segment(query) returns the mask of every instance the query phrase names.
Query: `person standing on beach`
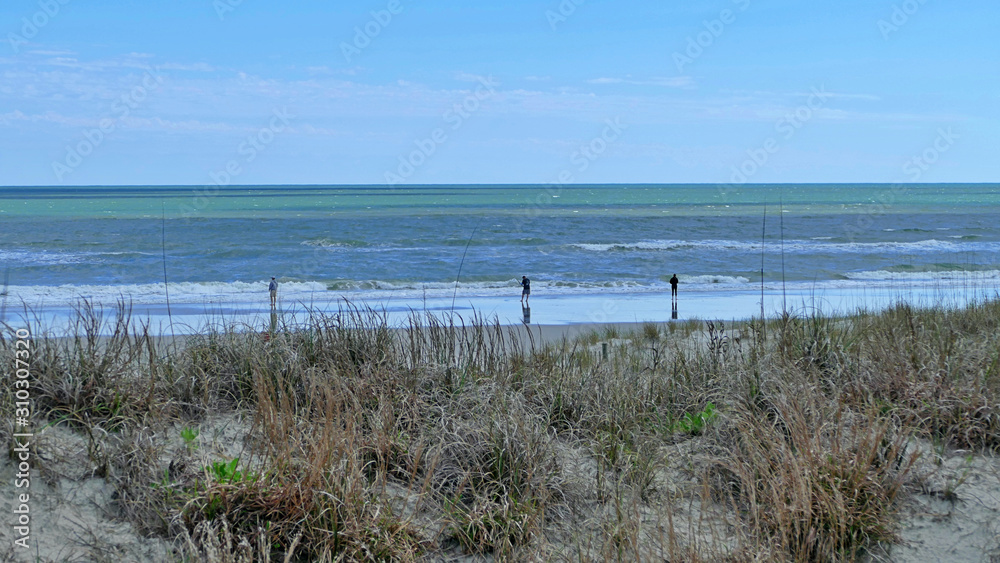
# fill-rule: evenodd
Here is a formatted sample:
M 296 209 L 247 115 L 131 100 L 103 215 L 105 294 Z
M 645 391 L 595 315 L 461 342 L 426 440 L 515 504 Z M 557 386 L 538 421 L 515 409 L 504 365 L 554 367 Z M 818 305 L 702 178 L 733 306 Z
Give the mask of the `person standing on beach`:
M 675 273 L 669 280 L 671 287 L 671 293 L 672 301 L 676 301 L 678 293 L 678 279 Z
M 526 304 L 530 296 L 530 280 L 526 276 L 522 276 L 522 279 L 520 283 L 523 289 L 522 290 L 521 300 L 522 304 Z
M 272 308 L 276 307 L 276 299 L 278 284 L 276 281 L 275 277 L 272 276 L 270 283 L 268 288 L 270 296 L 270 304 Z

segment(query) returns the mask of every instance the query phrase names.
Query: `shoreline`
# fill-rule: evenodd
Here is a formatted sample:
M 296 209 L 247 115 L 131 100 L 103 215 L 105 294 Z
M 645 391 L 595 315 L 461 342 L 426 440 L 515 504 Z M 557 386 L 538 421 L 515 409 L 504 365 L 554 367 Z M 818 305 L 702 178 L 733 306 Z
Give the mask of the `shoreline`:
M 259 302 L 198 302 L 126 303 L 133 325 L 148 327 L 150 334 L 162 336 L 199 334 L 211 330 L 266 331 L 276 324 L 294 327 L 308 324 L 310 316 L 322 315 L 331 317 L 354 310 L 378 314 L 392 329 L 409 326 L 414 315 L 447 320 L 453 316 L 457 325 L 470 324 L 478 320 L 508 326 L 530 326 L 563 333 L 581 333 L 581 329 L 569 328 L 578 325 L 664 323 L 700 320 L 742 321 L 760 317 L 777 318 L 787 312 L 796 315 L 846 316 L 861 311 L 880 311 L 899 303 L 925 308 L 935 307 L 956 308 L 997 296 L 997 288 L 963 285 L 950 286 L 863 286 L 859 288 L 796 288 L 784 292 L 769 290 L 763 294 L 763 308 L 760 290 L 738 289 L 681 291 L 677 305 L 672 306 L 669 292 L 656 292 L 534 295 L 528 308 L 522 306 L 517 295 L 470 295 L 456 297 L 357 299 L 341 294 L 324 299 L 295 300 L 279 295 L 277 308 L 269 309 L 266 292 Z M 88 306 L 103 317 L 104 331 L 108 331 L 120 305 L 82 302 L 78 306 L 13 304 L 8 302 L 0 321 L 12 327 L 33 326 L 57 336 L 70 333 L 77 314 Z

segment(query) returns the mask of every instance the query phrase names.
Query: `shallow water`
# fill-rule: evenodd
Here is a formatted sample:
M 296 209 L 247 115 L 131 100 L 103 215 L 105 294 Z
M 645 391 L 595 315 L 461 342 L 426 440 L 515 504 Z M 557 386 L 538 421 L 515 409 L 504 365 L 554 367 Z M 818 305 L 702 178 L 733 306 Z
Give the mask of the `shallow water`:
M 852 290 L 890 286 L 924 290 L 945 287 L 990 291 L 1000 280 L 1000 185 L 796 185 L 739 187 L 728 185 L 438 186 L 393 188 L 362 186 L 0 188 L 0 256 L 9 302 L 68 306 L 82 298 L 109 305 L 122 298 L 138 303 L 165 303 L 164 280 L 174 301 L 181 303 L 255 303 L 266 298 L 266 279 L 277 276 L 285 300 L 302 301 L 474 298 L 519 294 L 520 275 L 531 277 L 535 296 L 631 295 L 666 291 L 668 277 L 677 272 L 683 291 L 755 291 L 763 282 L 767 291 Z

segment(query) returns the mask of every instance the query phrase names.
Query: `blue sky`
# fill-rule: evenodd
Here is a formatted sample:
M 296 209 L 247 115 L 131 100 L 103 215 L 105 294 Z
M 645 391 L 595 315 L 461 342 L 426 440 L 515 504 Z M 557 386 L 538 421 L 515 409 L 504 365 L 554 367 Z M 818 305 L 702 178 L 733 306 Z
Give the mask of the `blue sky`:
M 262 0 L 5 0 L 0 8 L 0 185 L 243 184 L 629 183 L 924 182 L 991 182 L 1000 179 L 1000 46 L 995 30 L 1000 8 L 991 0 L 851 0 L 831 1 L 751 0 L 661 1 L 560 0 L 493 3 L 452 0 L 395 0 L 266 2 Z

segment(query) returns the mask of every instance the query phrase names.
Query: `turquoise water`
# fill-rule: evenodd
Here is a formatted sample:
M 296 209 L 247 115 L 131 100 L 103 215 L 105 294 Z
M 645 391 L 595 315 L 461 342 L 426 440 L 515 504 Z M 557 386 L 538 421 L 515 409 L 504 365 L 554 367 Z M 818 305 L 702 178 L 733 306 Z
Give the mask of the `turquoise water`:
M 69 302 L 82 296 L 108 301 L 123 295 L 152 302 L 162 299 L 164 278 L 171 284 L 171 296 L 194 302 L 259 297 L 262 286 L 273 274 L 285 291 L 313 295 L 324 292 L 360 297 L 395 295 L 499 295 L 516 292 L 521 275 L 530 276 L 535 294 L 633 293 L 663 291 L 670 276 L 676 272 L 686 288 L 728 290 L 780 283 L 811 287 L 852 287 L 902 281 L 908 284 L 972 284 L 989 287 L 1000 281 L 1000 184 L 964 185 L 796 185 L 739 187 L 728 185 L 428 186 L 392 188 L 365 186 L 149 187 L 0 187 L 0 261 L 10 298 Z
M 786 212 L 800 214 L 849 214 L 877 211 L 889 214 L 918 214 L 938 210 L 950 213 L 996 212 L 1000 206 L 1000 184 L 891 185 L 887 184 L 815 184 L 811 185 L 764 185 L 743 187 L 718 185 L 464 186 L 427 186 L 388 188 L 381 186 L 271 186 L 237 187 L 195 186 L 73 187 L 0 187 L 0 216 L 80 219 L 110 217 L 126 219 L 193 217 L 216 218 L 276 218 L 425 213 L 471 213 L 493 211 L 506 214 L 521 214 L 534 210 L 550 214 L 579 213 L 652 215 L 672 213 L 708 216 L 744 214 L 760 215 L 765 205 L 776 208 L 780 200 Z

